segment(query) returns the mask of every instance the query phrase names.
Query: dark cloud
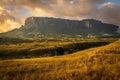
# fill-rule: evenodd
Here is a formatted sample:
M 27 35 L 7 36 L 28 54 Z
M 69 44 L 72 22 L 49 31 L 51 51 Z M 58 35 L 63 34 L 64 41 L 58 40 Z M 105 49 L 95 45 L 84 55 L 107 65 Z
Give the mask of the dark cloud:
M 110 2 L 106 3 L 105 2 L 100 10 L 101 19 L 105 20 L 106 22 L 111 23 L 118 25 L 120 25 L 120 21 L 119 23 L 120 19 L 120 5 L 115 4 Z

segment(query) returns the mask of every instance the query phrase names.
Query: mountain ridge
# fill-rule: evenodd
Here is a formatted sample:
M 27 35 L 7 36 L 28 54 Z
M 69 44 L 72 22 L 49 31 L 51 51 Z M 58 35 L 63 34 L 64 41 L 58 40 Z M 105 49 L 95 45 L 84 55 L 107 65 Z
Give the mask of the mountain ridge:
M 13 37 L 34 37 L 34 36 L 38 37 L 42 35 L 51 35 L 49 34 L 54 35 L 79 35 L 86 36 L 90 34 L 100 36 L 104 34 L 110 34 L 108 35 L 118 34 L 117 31 L 119 27 L 115 25 L 106 23 L 104 23 L 101 21 L 92 19 L 76 20 L 71 20 L 58 18 L 46 17 L 30 17 L 25 20 L 25 24 L 21 27 L 19 29 L 15 29 L 4 33 L 1 33 L 0 36 Z

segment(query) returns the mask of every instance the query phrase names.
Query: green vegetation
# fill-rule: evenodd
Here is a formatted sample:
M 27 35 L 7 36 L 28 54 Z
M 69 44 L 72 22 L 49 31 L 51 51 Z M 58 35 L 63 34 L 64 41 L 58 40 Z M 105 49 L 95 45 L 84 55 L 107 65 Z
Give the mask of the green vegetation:
M 1 60 L 0 63 L 0 79 L 3 80 L 119 80 L 120 78 L 120 40 L 117 41 L 104 46 L 93 48 L 88 49 L 76 52 L 75 53 L 61 56 L 47 57 L 40 58 L 22 59 L 5 60 Z M 8 45 L 11 46 L 15 46 L 13 45 Z M 19 45 L 23 45 L 25 44 L 21 44 Z M 31 43 L 29 46 L 32 45 Z M 35 45 L 37 46 L 40 44 Z M 46 45 L 48 44 L 47 42 Z M 63 44 L 65 44 L 64 42 Z M 67 42 L 66 44 L 68 44 Z M 32 44 L 34 45 L 36 44 Z M 53 43 L 52 44 L 53 46 Z M 27 48 L 27 45 L 26 46 Z
M 12 37 L 23 38 L 32 38 L 37 37 L 37 38 L 39 37 L 40 38 L 44 36 L 59 36 L 64 35 L 68 36 L 75 35 L 73 36 L 77 35 L 81 35 L 82 37 L 86 37 L 92 35 L 94 38 L 94 36 L 101 37 L 120 37 L 120 34 L 117 32 L 119 27 L 115 25 L 104 23 L 103 23 L 100 21 L 92 19 L 87 19 L 79 21 L 80 20 L 71 20 L 55 18 L 43 17 L 30 17 L 25 20 L 25 24 L 21 27 L 19 29 L 15 29 L 4 33 L 1 33 L 0 36 Z
M 19 44 L 6 44 L 0 45 L 0 58 L 3 59 L 8 59 L 23 58 L 28 58 L 41 57 L 45 57 L 56 56 L 61 55 L 68 54 L 78 51 L 86 49 L 93 47 L 96 47 L 108 44 L 109 43 L 111 42 L 109 42 L 96 40 L 94 41 L 88 40 L 90 41 L 82 41 L 78 40 L 77 42 L 76 38 L 72 38 L 74 39 L 67 39 L 67 41 L 63 40 L 63 41 L 61 40 L 57 41 L 59 40 L 51 39 L 45 39 L 48 41 L 44 41 L 38 40 L 33 42 L 33 41 L 28 43 L 19 43 L 18 40 L 15 42 L 15 39 L 13 39 L 14 43 L 17 43 L 18 42 Z
M 15 29 L 4 33 L 0 33 L 0 80 L 120 80 L 120 40 L 116 41 L 114 40 L 117 40 L 113 38 L 119 38 L 120 34 L 117 32 L 119 27 L 115 25 L 103 23 L 100 21 L 92 19 L 88 19 L 80 21 L 76 20 L 69 20 L 56 18 L 38 17 L 30 17 L 25 20 L 25 25 L 24 25 L 18 29 Z
M 0 44 L 14 44 L 25 43 L 29 43 L 33 42 L 33 40 L 27 39 L 22 39 L 16 38 L 4 37 L 0 37 Z

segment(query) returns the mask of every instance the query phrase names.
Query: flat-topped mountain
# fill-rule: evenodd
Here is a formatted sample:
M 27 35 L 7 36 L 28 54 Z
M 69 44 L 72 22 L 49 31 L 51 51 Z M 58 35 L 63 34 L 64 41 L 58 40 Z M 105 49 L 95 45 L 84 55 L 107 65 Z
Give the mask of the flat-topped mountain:
M 118 27 L 118 26 L 111 24 L 103 23 L 100 21 L 92 19 L 87 19 L 79 21 L 80 20 L 71 20 L 55 18 L 41 17 L 30 17 L 25 20 L 25 24 L 20 28 L 19 29 L 15 29 L 11 31 L 5 33 L 1 33 L 0 36 L 11 37 L 26 37 L 24 38 L 33 37 L 38 37 L 46 35 L 77 35 L 86 36 L 90 34 L 100 36 L 107 34 L 108 35 L 115 35 L 119 33 L 117 33 Z

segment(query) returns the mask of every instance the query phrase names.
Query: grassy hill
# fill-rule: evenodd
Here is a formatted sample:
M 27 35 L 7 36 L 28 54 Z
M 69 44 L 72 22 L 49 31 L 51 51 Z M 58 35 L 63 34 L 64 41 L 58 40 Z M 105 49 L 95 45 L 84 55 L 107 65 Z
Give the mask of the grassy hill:
M 25 59 L 21 59 L 5 60 L 1 60 L 0 63 L 0 79 L 3 80 L 119 80 L 120 78 L 120 40 L 105 46 L 100 47 L 92 48 L 85 50 L 76 52 L 72 54 L 60 56 L 50 57 L 37 58 Z

